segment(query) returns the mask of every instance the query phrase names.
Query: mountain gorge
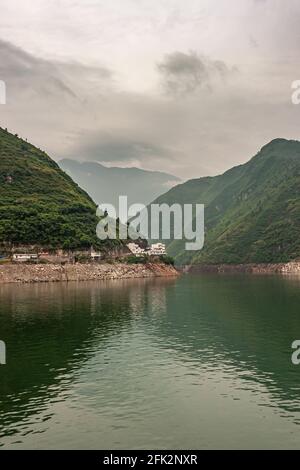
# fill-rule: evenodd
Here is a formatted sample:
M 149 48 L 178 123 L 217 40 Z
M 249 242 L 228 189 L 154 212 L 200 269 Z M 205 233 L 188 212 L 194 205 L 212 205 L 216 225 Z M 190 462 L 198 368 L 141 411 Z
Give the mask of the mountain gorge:
M 118 209 L 118 201 L 119 195 L 126 195 L 128 198 L 128 205 L 139 203 L 147 205 L 154 199 L 165 192 L 173 186 L 180 182 L 179 178 L 169 174 L 157 171 L 151 171 L 135 168 L 106 167 L 96 162 L 80 162 L 70 159 L 63 159 L 58 162 L 61 168 L 71 176 L 92 198 L 97 203 L 109 203 Z
M 276 139 L 263 147 L 249 162 L 233 168 L 221 175 L 194 179 L 175 186 L 152 202 L 156 204 L 205 204 L 205 247 L 199 251 L 185 251 L 186 240 L 161 240 L 166 243 L 168 252 L 178 264 L 214 264 L 283 263 L 300 258 L 300 142 L 281 139 Z M 0 246 L 15 245 L 39 245 L 54 249 L 61 248 L 68 250 L 84 249 L 92 245 L 104 250 L 122 244 L 120 240 L 109 240 L 102 242 L 96 237 L 96 228 L 98 221 L 96 214 L 96 205 L 88 194 L 44 152 L 0 127 Z M 77 181 L 82 177 L 85 182 L 92 181 L 90 191 L 97 202 L 109 202 L 117 204 L 119 194 L 128 194 L 130 203 L 144 201 L 136 199 L 138 193 L 146 202 L 155 186 L 163 188 L 171 176 L 157 172 L 146 172 L 136 169 L 108 169 L 96 163 L 80 163 L 72 161 L 59 162 L 71 174 L 77 173 Z

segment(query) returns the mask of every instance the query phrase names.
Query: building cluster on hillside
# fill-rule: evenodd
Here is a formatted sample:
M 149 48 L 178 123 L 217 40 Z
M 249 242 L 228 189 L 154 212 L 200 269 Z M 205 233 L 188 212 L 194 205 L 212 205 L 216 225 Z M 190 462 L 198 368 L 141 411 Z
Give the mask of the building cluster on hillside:
M 166 249 L 165 244 L 161 243 L 152 244 L 151 247 L 143 248 L 138 245 L 138 244 L 131 242 L 133 243 L 128 243 L 127 246 L 131 252 L 133 254 L 138 257 L 147 256 L 159 256 L 166 255 Z
M 90 250 L 74 252 L 65 252 L 64 250 L 60 249 L 53 252 L 48 252 L 44 250 L 37 251 L 23 248 L 23 250 L 19 249 L 17 253 L 13 253 L 10 257 L 5 256 L 0 256 L 0 261 L 12 259 L 13 262 L 22 263 L 30 262 L 35 263 L 43 262 L 64 264 L 67 263 L 73 263 L 79 260 L 84 256 L 86 260 L 90 259 L 92 261 L 100 261 L 103 257 L 103 253 L 96 251 L 91 246 Z M 127 247 L 132 254 L 137 257 L 150 256 L 159 256 L 166 255 L 166 249 L 165 244 L 161 243 L 153 244 L 149 247 L 144 248 L 133 242 L 127 244 Z
M 46 262 L 55 263 L 59 263 L 70 262 L 72 258 L 70 255 L 57 252 L 55 253 L 41 252 L 37 253 L 27 252 L 24 252 L 20 253 L 14 253 L 12 256 L 12 261 L 20 263 L 25 262 L 37 262 L 35 263 L 46 261 Z
M 33 261 L 37 261 L 38 259 L 38 254 L 28 253 L 23 253 L 21 254 L 17 253 L 12 255 L 14 256 L 12 257 L 13 261 L 20 262 Z
M 49 252 L 44 250 L 38 251 L 27 249 L 25 249 L 17 253 L 13 253 L 11 257 L 12 261 L 21 263 L 24 262 L 41 262 L 58 263 L 62 264 L 75 262 L 78 256 L 84 256 L 92 261 L 96 261 L 101 260 L 102 256 L 101 252 L 95 251 L 92 246 L 89 250 L 81 251 L 83 250 L 78 251 L 70 252 L 72 251 L 67 252 L 61 249 Z

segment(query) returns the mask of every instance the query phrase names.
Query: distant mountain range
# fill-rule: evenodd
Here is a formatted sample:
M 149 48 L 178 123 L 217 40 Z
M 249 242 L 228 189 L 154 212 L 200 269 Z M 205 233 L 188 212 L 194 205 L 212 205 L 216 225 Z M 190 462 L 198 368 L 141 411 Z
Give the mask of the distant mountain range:
M 97 204 L 106 203 L 113 204 L 117 209 L 119 195 L 127 195 L 129 205 L 135 203 L 149 204 L 152 200 L 164 193 L 173 186 L 180 182 L 179 178 L 166 173 L 155 171 L 149 171 L 136 168 L 130 168 L 106 167 L 96 162 L 80 162 L 70 159 L 63 159 L 58 162 L 61 168 L 71 176 L 91 197 Z
M 154 200 L 156 204 L 180 204 L 197 203 L 205 205 L 205 247 L 199 251 L 185 251 L 185 240 L 166 240 L 168 251 L 179 264 L 192 263 L 196 264 L 245 263 L 272 263 L 285 262 L 300 258 L 300 142 L 276 139 L 266 145 L 247 163 L 233 168 L 221 175 L 194 179 L 178 185 L 166 192 L 165 187 L 178 181 L 176 177 L 163 173 L 135 169 L 107 168 L 96 163 L 80 163 L 70 160 L 64 160 L 59 163 L 90 195 L 82 189 L 44 152 L 0 127 L 0 244 L 37 244 L 55 248 L 80 249 L 92 245 L 105 249 L 122 242 L 115 240 L 102 242 L 96 238 L 95 230 L 98 220 L 96 216 L 96 202 L 117 204 L 119 195 L 127 194 L 130 202 L 148 202 L 157 191 L 165 193 Z
M 176 186 L 155 200 L 156 204 L 191 203 L 205 204 L 205 243 L 202 251 L 185 251 L 185 240 L 176 240 L 166 241 L 169 254 L 175 257 L 177 263 L 201 263 L 205 264 L 234 263 L 267 263 L 286 262 L 300 257 L 300 142 L 276 139 L 262 148 L 260 152 L 247 163 L 233 168 L 219 176 L 194 179 Z

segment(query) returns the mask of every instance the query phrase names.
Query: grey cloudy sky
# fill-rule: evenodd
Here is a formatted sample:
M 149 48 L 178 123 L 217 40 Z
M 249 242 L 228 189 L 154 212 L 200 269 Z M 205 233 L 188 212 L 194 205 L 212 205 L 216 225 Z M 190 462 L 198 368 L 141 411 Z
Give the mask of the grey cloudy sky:
M 26 3 L 16 0 L 0 0 L 0 80 L 5 80 L 7 87 L 7 105 L 0 105 L 0 125 L 24 137 L 45 150 L 57 160 L 65 157 L 105 162 L 109 165 L 136 166 L 170 172 L 184 178 L 216 174 L 247 160 L 268 141 L 277 137 L 300 139 L 300 107 L 291 104 L 291 82 L 300 78 L 299 48 L 300 44 L 300 1 L 296 0 L 166 0 L 35 0 Z

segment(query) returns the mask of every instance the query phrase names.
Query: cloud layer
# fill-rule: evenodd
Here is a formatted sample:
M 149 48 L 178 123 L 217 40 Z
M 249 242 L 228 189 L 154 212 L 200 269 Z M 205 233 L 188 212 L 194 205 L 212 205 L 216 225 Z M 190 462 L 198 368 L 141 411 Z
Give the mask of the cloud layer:
M 7 84 L 7 106 L 0 105 L 0 125 L 20 134 L 47 151 L 57 159 L 67 157 L 167 171 L 183 178 L 219 173 L 246 160 L 268 141 L 276 137 L 299 138 L 300 108 L 291 104 L 291 82 L 300 78 L 298 52 L 300 5 L 296 0 L 290 0 L 288 6 L 281 1 L 231 0 L 193 0 L 184 3 L 180 0 L 166 0 L 152 4 L 146 1 L 125 0 L 112 2 L 72 0 L 60 1 L 33 0 L 25 6 L 14 0 L 1 0 L 0 78 Z
M 217 60 L 212 60 L 204 56 L 200 56 L 194 51 L 187 53 L 176 51 L 165 56 L 162 62 L 157 65 L 158 70 L 162 76 L 162 83 L 163 87 L 168 94 L 179 96 L 184 96 L 195 92 L 200 89 L 212 90 L 214 80 L 223 80 L 229 76 L 232 72 L 223 61 Z

